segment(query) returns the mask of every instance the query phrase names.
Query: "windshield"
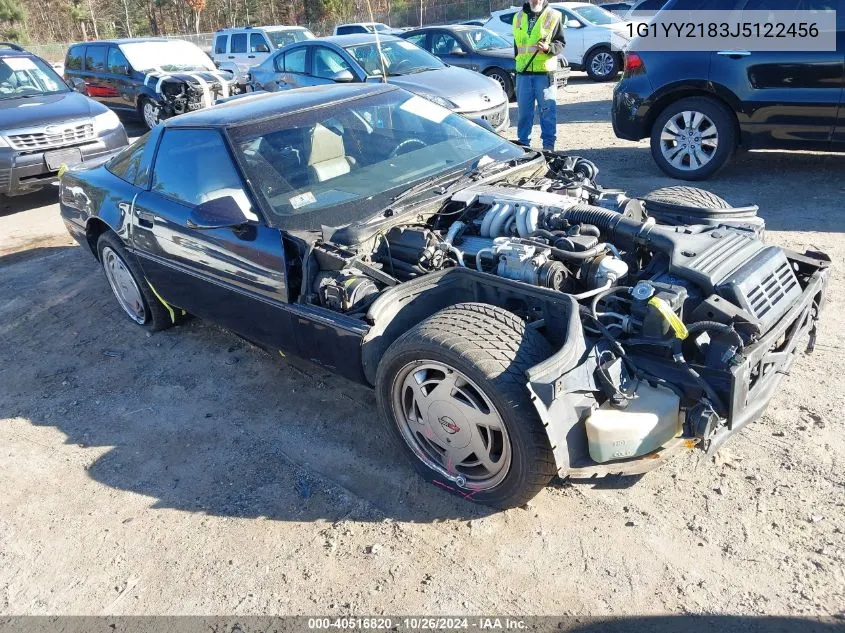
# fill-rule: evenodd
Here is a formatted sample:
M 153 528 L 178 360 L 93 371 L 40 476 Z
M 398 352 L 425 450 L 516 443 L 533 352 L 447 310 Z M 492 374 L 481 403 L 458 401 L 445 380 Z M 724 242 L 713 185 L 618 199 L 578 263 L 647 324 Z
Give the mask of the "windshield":
M 312 32 L 307 29 L 292 29 L 290 30 L 271 30 L 266 32 L 272 43 L 275 48 L 281 48 L 289 44 L 295 43 L 316 38 Z
M 390 27 L 382 23 L 375 23 L 366 27 L 371 33 L 374 30 L 381 32 L 388 31 L 390 30 Z
M 596 25 L 606 25 L 624 22 L 621 18 L 597 6 L 583 6 L 572 9 L 572 11 L 585 20 Z
M 64 92 L 69 90 L 67 86 L 51 67 L 40 59 L 33 57 L 0 57 L 0 100 L 13 99 L 23 97 Z
M 385 68 L 388 76 L 399 76 L 436 69 L 444 68 L 445 66 L 439 59 L 409 42 L 403 40 L 381 42 Z M 369 76 L 382 76 L 382 65 L 379 61 L 378 50 L 375 43 L 347 47 L 346 49 Z
M 126 43 L 119 46 L 130 64 L 135 71 L 146 73 L 152 71 L 174 72 L 200 70 L 205 71 L 215 71 L 216 67 L 208 56 L 203 51 L 193 44 L 180 40 Z
M 526 156 L 523 149 L 427 100 L 399 90 L 388 92 L 277 118 L 230 130 L 234 149 L 246 177 L 267 210 L 270 224 L 284 229 L 317 230 L 324 225 L 337 227 L 370 217 L 391 203 L 392 198 L 423 180 L 460 174 L 479 162 L 505 161 Z
M 477 28 L 464 31 L 466 38 L 473 50 L 480 51 L 506 48 L 512 49 L 512 44 L 494 32 L 484 28 Z

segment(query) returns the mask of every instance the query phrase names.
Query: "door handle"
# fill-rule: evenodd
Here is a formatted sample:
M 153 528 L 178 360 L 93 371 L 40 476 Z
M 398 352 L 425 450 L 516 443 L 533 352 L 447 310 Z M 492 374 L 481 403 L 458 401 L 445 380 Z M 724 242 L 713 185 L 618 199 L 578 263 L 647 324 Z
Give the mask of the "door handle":
M 746 57 L 751 55 L 751 51 L 729 50 L 725 50 L 723 51 L 718 51 L 717 54 L 721 56 L 735 57 L 739 58 L 740 57 Z
M 136 210 L 136 215 L 138 220 L 138 224 L 143 227 L 148 228 L 152 228 L 154 223 L 155 218 L 154 214 L 149 212 L 141 211 Z
M 255 55 L 248 55 L 248 58 L 251 59 L 255 59 Z
M 226 58 L 230 59 L 234 59 L 235 57 L 234 55 L 230 55 Z

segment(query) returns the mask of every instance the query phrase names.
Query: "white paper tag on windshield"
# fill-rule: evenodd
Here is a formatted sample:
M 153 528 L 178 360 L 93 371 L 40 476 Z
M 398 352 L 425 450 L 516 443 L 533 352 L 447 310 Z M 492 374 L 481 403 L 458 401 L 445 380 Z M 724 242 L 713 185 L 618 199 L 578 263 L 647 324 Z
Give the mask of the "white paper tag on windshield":
M 37 70 L 38 68 L 32 60 L 26 57 L 7 57 L 2 60 L 11 70 L 16 71 Z
M 450 111 L 424 98 L 417 96 L 413 96 L 402 104 L 399 109 L 401 109 L 436 123 L 441 123 L 450 113 Z
M 316 199 L 313 193 L 309 191 L 290 198 L 289 202 L 294 209 L 298 209 L 305 206 L 315 203 Z

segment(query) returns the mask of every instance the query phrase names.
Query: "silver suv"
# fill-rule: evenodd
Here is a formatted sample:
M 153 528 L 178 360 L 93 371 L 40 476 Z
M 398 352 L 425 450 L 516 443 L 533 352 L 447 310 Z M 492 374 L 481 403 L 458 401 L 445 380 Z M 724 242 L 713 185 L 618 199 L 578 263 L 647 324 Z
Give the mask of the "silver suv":
M 215 33 L 212 49 L 212 59 L 219 68 L 233 72 L 237 83 L 243 84 L 245 73 L 252 67 L 261 63 L 275 50 L 290 44 L 315 38 L 314 34 L 305 27 L 295 26 L 271 26 L 221 29 Z

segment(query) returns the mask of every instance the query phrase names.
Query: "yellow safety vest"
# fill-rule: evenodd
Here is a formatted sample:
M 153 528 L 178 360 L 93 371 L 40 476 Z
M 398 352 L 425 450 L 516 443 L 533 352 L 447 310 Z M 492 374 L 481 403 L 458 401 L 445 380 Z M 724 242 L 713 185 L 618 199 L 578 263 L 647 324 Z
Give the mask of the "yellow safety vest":
M 541 73 L 554 71 L 557 67 L 556 56 L 548 53 L 538 52 L 538 43 L 543 41 L 549 44 L 553 35 L 561 20 L 561 15 L 559 11 L 547 6 L 537 19 L 531 32 L 528 31 L 528 17 L 524 11 L 520 10 L 513 21 L 513 34 L 517 52 L 515 60 L 517 73 L 530 72 Z

